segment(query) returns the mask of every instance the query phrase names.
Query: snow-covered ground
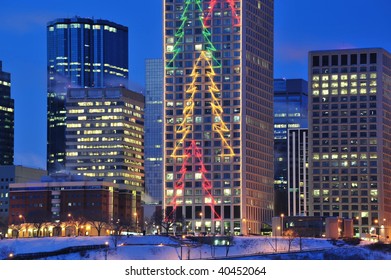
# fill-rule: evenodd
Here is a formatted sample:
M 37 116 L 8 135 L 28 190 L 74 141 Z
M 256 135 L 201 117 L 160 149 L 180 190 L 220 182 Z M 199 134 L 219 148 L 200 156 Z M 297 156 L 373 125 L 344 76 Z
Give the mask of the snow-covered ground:
M 5 259 L 11 254 L 15 255 L 28 253 L 49 252 L 73 246 L 100 245 L 109 244 L 109 250 L 101 249 L 55 256 L 44 258 L 54 260 L 102 260 L 106 259 L 113 260 L 158 260 L 201 259 L 235 257 L 241 259 L 320 259 L 372 259 L 378 260 L 391 259 L 391 255 L 368 250 L 364 245 L 355 246 L 345 245 L 340 243 L 336 246 L 326 239 L 303 238 L 301 245 L 303 251 L 325 249 L 320 252 L 304 253 L 289 255 L 285 254 L 289 249 L 289 240 L 284 238 L 262 237 L 234 237 L 232 246 L 227 246 L 214 247 L 207 245 L 179 246 L 180 241 L 166 236 L 150 236 L 124 236 L 116 240 L 111 236 L 97 237 L 61 237 L 6 239 L 0 241 L 0 259 Z M 290 251 L 299 251 L 301 246 L 298 238 L 291 241 Z M 276 246 L 279 254 L 274 255 Z M 115 241 L 118 241 L 119 246 L 114 246 Z

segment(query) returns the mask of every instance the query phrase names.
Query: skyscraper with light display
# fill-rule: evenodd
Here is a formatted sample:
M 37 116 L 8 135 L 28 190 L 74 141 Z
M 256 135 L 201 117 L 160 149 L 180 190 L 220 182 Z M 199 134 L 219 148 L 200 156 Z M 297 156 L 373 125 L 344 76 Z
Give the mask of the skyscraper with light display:
M 2 61 L 0 61 L 0 165 L 13 165 L 14 159 L 14 99 L 11 98 L 11 77 L 10 73 L 4 72 L 2 69 Z
M 63 169 L 65 165 L 65 133 L 66 121 L 65 96 L 68 88 L 81 87 L 101 87 L 126 86 L 128 78 L 128 28 L 124 26 L 105 20 L 75 17 L 75 18 L 56 19 L 47 24 L 47 85 L 48 89 L 47 96 L 47 168 L 50 173 Z
M 264 224 L 270 224 L 273 213 L 273 31 L 274 1 L 268 0 L 165 0 L 164 11 L 164 105 L 165 109 L 164 122 L 164 143 L 165 147 L 164 160 L 164 197 L 165 221 L 172 225 L 172 230 L 228 234 L 237 234 L 260 233 Z

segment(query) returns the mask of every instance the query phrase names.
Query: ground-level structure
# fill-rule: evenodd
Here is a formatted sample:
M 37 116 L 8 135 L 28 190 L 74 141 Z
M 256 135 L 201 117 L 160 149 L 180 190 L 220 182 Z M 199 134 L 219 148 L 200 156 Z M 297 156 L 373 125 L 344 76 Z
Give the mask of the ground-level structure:
M 25 237 L 32 236 L 55 236 L 78 235 L 98 235 L 109 234 L 114 230 L 129 231 L 137 226 L 143 219 L 140 205 L 141 197 L 137 196 L 137 192 L 133 192 L 122 189 L 119 185 L 113 183 L 86 177 L 66 174 L 55 174 L 48 177 L 43 177 L 40 182 L 30 183 L 10 184 L 10 206 L 8 235 Z M 140 208 L 140 213 L 136 212 L 136 216 L 131 214 L 132 207 Z
M 273 217 L 272 224 L 273 231 L 272 232 L 273 236 L 287 236 L 310 237 L 323 237 L 335 239 L 340 238 L 346 238 L 353 237 L 353 221 L 350 219 L 346 219 L 335 217 L 304 216 L 284 216 L 282 215 L 277 217 Z

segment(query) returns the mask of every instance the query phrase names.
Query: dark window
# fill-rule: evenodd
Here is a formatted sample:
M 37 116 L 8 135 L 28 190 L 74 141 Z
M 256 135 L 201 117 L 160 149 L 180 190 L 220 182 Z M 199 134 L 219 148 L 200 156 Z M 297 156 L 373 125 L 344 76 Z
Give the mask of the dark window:
M 221 206 L 215 206 L 214 210 L 215 210 L 214 218 L 216 219 L 220 219 L 221 217 Z
M 329 56 L 322 56 L 322 66 L 329 66 Z
M 337 66 L 338 64 L 338 55 L 332 55 L 332 66 Z
M 205 218 L 210 219 L 211 217 L 211 206 L 205 206 Z
M 319 56 L 313 56 L 313 66 L 320 66 Z
M 190 206 L 186 206 L 186 219 L 192 219 L 192 207 Z
M 183 219 L 183 215 L 182 206 L 178 206 L 176 209 L 175 214 L 176 219 L 180 220 Z
M 353 65 L 356 65 L 357 63 L 357 54 L 351 54 L 351 63 L 349 64 Z
M 370 64 L 376 64 L 377 62 L 377 54 L 375 53 L 371 53 L 370 56 Z
M 199 218 L 200 219 L 202 215 L 201 212 L 202 214 L 202 207 L 200 206 L 195 206 L 195 218 Z
M 348 63 L 347 55 L 341 55 L 341 65 L 347 65 Z
M 235 219 L 239 219 L 240 217 L 240 206 L 234 206 L 234 217 Z
M 224 218 L 229 219 L 231 218 L 231 207 L 229 206 L 224 206 Z
M 367 64 L 367 54 L 363 53 L 364 54 L 360 54 L 360 64 Z

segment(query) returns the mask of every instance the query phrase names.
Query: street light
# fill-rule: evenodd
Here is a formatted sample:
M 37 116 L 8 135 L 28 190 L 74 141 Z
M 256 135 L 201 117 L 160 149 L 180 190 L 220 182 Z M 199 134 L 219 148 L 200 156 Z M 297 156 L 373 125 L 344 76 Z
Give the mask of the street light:
M 25 234 L 24 232 L 26 232 L 26 236 L 28 235 L 27 232 L 27 226 L 25 217 L 21 214 L 18 215 L 19 219 L 23 220 L 24 227 L 23 238 Z
M 136 221 L 136 232 L 138 235 L 138 216 L 137 212 L 135 213 L 134 214 Z
M 105 244 L 106 248 L 105 246 L 105 260 L 107 260 L 108 254 L 109 244 L 106 240 Z
M 384 219 L 383 217 L 383 222 L 381 225 L 378 219 L 376 219 L 375 218 L 374 223 L 377 224 L 378 232 L 378 236 L 377 234 L 378 239 L 378 243 L 380 240 L 380 236 L 381 232 L 385 230 L 385 226 L 384 225 L 386 221 L 385 217 Z
M 68 213 L 67 216 L 69 220 L 68 223 L 69 223 L 68 230 L 70 230 L 72 231 L 67 233 L 70 235 L 76 236 L 74 235 L 76 235 L 76 227 L 74 219 L 72 214 L 70 213 Z
M 387 241 L 388 243 L 388 234 L 386 232 L 386 220 L 387 219 L 383 218 L 383 226 L 382 224 L 384 236 L 384 241 Z
M 281 216 L 281 236 L 283 236 L 284 224 L 283 222 L 284 216 L 283 212 L 280 216 Z
M 379 220 L 377 219 L 375 219 L 374 222 L 377 226 L 378 230 L 377 231 L 377 237 L 379 243 L 380 240 L 380 227 Z
M 23 222 L 26 223 L 26 220 L 24 216 L 20 214 L 19 217 L 21 219 L 23 219 Z
M 246 220 L 244 217 L 242 220 L 242 231 L 243 235 L 246 228 Z
M 200 233 L 202 233 L 202 229 L 203 225 L 202 226 L 203 222 L 203 213 L 201 212 L 198 214 L 200 215 L 201 223 L 200 229 Z

